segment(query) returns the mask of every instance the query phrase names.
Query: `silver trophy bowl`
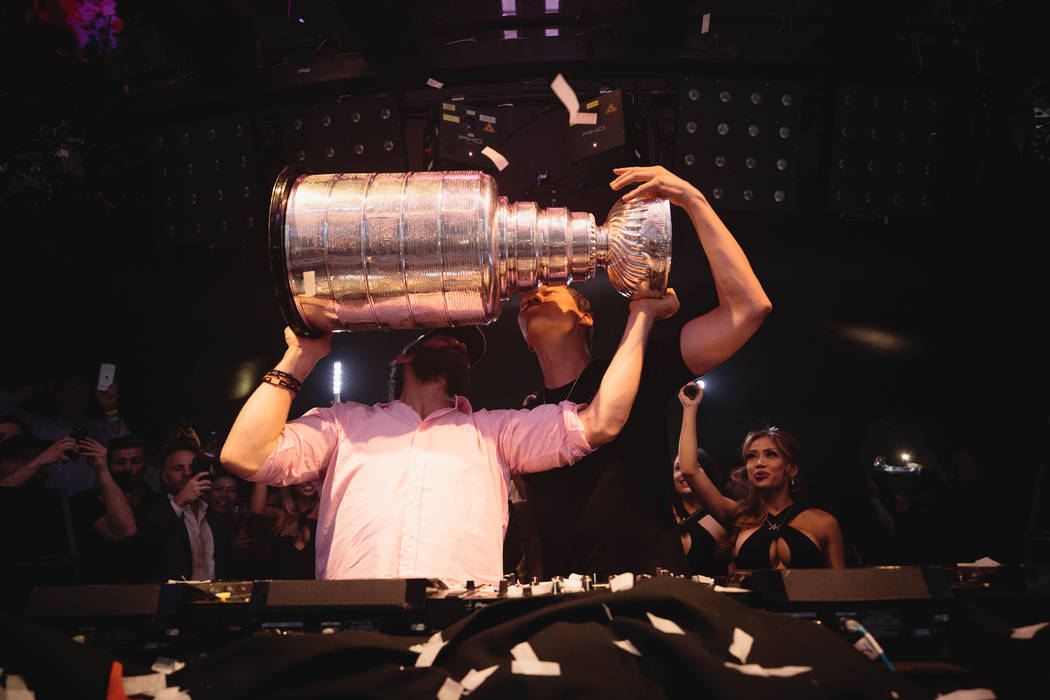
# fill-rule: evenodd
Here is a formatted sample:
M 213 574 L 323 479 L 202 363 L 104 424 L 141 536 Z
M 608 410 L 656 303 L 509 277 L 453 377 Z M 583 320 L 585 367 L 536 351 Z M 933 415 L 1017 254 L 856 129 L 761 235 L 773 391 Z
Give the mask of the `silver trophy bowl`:
M 615 289 L 626 297 L 664 295 L 671 264 L 671 224 L 669 203 L 662 199 L 614 205 L 603 226 L 596 226 L 594 216 L 557 207 L 542 209 L 533 202 L 511 202 L 499 195 L 493 177 L 476 171 L 309 174 L 300 169 L 284 168 L 272 190 L 269 223 L 270 264 L 281 309 L 288 325 L 299 335 L 316 336 L 331 331 L 449 327 L 489 323 L 499 316 L 502 302 L 517 292 L 528 292 L 542 285 L 564 285 L 593 278 L 598 267 L 604 268 Z

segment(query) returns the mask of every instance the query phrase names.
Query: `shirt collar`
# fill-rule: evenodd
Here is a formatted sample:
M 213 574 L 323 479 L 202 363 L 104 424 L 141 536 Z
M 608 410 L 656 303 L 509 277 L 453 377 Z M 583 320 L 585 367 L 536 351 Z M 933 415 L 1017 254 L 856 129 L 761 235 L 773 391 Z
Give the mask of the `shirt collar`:
M 473 411 L 471 404 L 466 397 L 458 395 L 455 398 L 455 406 L 439 411 L 435 411 L 431 416 L 444 414 L 447 410 L 457 410 L 467 415 L 471 415 Z M 406 410 L 419 417 L 413 409 L 399 400 L 393 400 L 395 401 L 375 404 L 380 408 L 393 408 L 396 410 Z
M 175 511 L 177 515 L 182 516 L 187 509 L 187 506 L 181 506 L 175 503 L 173 494 L 167 493 L 167 498 L 171 506 Z M 200 511 L 201 516 L 205 515 L 208 507 L 208 503 L 205 499 L 202 498 L 198 499 L 200 505 Z

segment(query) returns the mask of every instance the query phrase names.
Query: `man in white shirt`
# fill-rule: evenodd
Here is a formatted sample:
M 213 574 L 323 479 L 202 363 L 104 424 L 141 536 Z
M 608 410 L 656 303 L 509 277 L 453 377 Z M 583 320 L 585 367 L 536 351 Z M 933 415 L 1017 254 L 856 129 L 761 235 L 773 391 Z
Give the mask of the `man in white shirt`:
M 162 499 L 156 499 L 143 510 L 139 527 L 145 548 L 149 580 L 185 579 L 190 580 L 214 580 L 222 576 L 228 553 L 229 534 L 219 519 L 209 517 L 208 506 L 204 496 L 211 487 L 210 471 L 204 470 L 195 471 L 196 466 L 207 462 L 198 462 L 193 444 L 175 444 L 167 450 L 162 460 L 160 477 L 165 493 Z

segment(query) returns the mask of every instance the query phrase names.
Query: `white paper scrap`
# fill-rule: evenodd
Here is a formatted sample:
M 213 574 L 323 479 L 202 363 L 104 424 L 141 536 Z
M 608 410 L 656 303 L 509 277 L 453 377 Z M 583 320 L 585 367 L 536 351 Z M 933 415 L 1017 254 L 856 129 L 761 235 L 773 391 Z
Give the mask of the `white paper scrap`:
M 440 630 L 430 637 L 426 643 L 422 644 L 412 645 L 409 650 L 418 652 L 419 656 L 415 663 L 415 667 L 430 667 L 440 651 L 447 643 L 443 640 Z
M 494 149 L 488 146 L 486 146 L 482 149 L 481 154 L 489 158 L 496 166 L 499 171 L 503 171 L 509 164 L 509 161 L 504 156 Z
M 426 85 L 434 88 L 439 89 L 443 88 L 443 83 L 433 78 L 427 78 Z
M 956 566 L 963 567 L 998 567 L 1002 565 L 999 562 L 989 557 L 982 557 L 973 562 L 959 562 Z
M 733 635 L 733 640 L 729 648 L 729 653 L 738 659 L 741 663 L 745 663 L 750 652 L 754 641 L 753 637 L 739 628 L 734 628 Z
M 436 695 L 438 700 L 458 700 L 463 693 L 462 685 L 451 678 L 446 678 L 443 684 L 439 689 Z
M 941 694 L 936 696 L 936 700 L 996 700 L 997 697 L 992 690 L 984 688 L 976 688 L 972 689 L 959 689 L 946 694 Z
M 630 572 L 615 575 L 609 579 L 610 591 L 615 592 L 632 588 L 634 583 L 634 574 Z
M 167 687 L 167 682 L 165 674 L 161 673 L 156 673 L 147 675 L 133 676 L 126 676 L 122 678 L 122 683 L 125 694 L 129 696 L 138 695 L 155 695 L 159 692 Z
M 871 660 L 877 660 L 883 652 L 881 647 L 870 633 L 867 633 L 858 639 L 854 644 L 855 648 Z
M 701 24 L 700 34 L 707 34 L 710 30 L 710 25 L 711 13 L 703 13 Z
M 187 692 L 183 691 L 177 686 L 173 686 L 162 690 L 153 696 L 153 700 L 191 700 L 190 696 Z
M 559 663 L 539 660 L 528 642 L 521 642 L 510 650 L 513 660 L 511 664 L 511 673 L 519 675 L 554 676 L 561 676 Z
M 566 108 L 571 116 L 579 112 L 580 103 L 576 95 L 563 76 L 560 72 L 554 79 L 550 85 L 552 90 Z
M 185 662 L 176 660 L 163 656 L 158 656 L 154 663 L 153 663 L 150 670 L 163 674 L 169 674 L 179 670 L 185 667 Z
M 1047 626 L 1050 622 L 1044 622 L 1037 624 L 1014 628 L 1011 633 L 1011 639 L 1032 639 L 1039 630 Z
M 581 112 L 578 98 L 573 90 L 560 72 L 554 79 L 550 86 L 552 90 L 566 108 L 569 114 L 569 124 L 595 124 L 597 121 L 597 114 L 589 112 Z
M 676 623 L 671 620 L 659 617 L 647 611 L 647 615 L 652 625 L 658 630 L 668 634 L 677 634 L 684 635 L 685 633 Z
M 498 669 L 498 665 L 494 665 L 479 671 L 472 668 L 463 678 L 460 683 L 466 695 L 475 690 L 490 676 Z
M 752 591 L 748 589 L 743 588 L 734 586 L 723 586 L 716 584 L 712 587 L 715 592 L 730 593 L 751 593 Z
M 614 640 L 614 644 L 618 647 L 631 654 L 637 656 L 642 656 L 641 652 L 636 648 L 630 640 Z
M 747 675 L 751 675 L 765 677 L 790 677 L 811 671 L 813 667 L 803 666 L 763 667 L 758 664 L 736 664 L 728 661 L 723 663 L 727 668 L 731 668 Z
M 310 297 L 314 296 L 316 292 L 316 273 L 312 270 L 308 270 L 303 272 L 304 295 Z

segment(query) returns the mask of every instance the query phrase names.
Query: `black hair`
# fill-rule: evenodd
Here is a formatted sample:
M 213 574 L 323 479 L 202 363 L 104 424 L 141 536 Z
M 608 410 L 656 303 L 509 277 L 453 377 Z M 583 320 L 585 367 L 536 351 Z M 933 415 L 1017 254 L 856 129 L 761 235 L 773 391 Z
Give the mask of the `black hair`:
M 110 454 L 116 451 L 121 450 L 138 448 L 143 450 L 144 454 L 146 447 L 145 440 L 140 434 L 128 434 L 113 438 L 108 444 L 107 448 Z
M 24 434 L 31 433 L 30 429 L 22 419 L 17 416 L 10 414 L 6 414 L 4 415 L 0 415 L 0 424 L 4 424 L 4 423 L 17 425 L 21 427 Z
M 178 439 L 169 443 L 162 448 L 157 463 L 158 469 L 163 469 L 164 463 L 172 453 L 179 451 L 188 451 L 192 453 L 196 456 L 198 451 L 198 446 L 190 440 L 186 439 Z

